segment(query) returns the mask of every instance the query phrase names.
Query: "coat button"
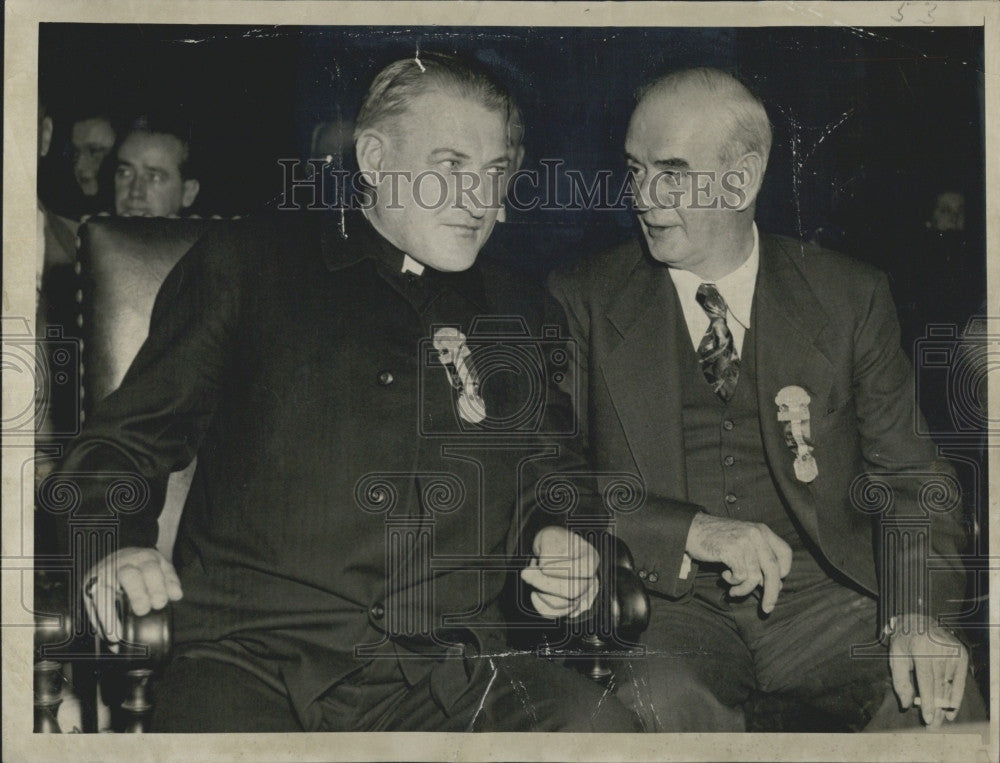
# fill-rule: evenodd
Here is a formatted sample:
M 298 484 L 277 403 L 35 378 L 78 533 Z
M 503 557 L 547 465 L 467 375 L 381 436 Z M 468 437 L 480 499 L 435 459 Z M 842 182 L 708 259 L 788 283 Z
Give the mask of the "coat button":
M 726 456 L 723 460 L 724 465 L 727 466 L 731 466 L 733 465 L 735 461 L 734 457 L 730 455 L 731 456 Z
M 658 580 L 658 574 L 654 572 L 650 572 L 648 575 L 648 582 L 652 583 L 656 583 Z
M 643 569 L 640 569 L 637 574 L 639 578 L 644 580 L 647 579 L 647 571 Z
M 382 386 L 388 386 L 392 384 L 394 380 L 394 376 L 391 372 L 387 370 L 382 370 L 378 375 L 378 384 Z
M 730 431 L 734 428 L 735 424 L 732 420 L 726 419 L 723 423 L 723 428 L 728 431 Z
M 376 619 L 380 619 L 384 616 L 385 612 L 384 606 L 380 603 L 376 603 L 370 607 L 369 611 L 372 617 Z
M 737 502 L 737 498 L 735 494 L 730 493 L 725 496 L 725 501 L 730 504 L 733 504 Z

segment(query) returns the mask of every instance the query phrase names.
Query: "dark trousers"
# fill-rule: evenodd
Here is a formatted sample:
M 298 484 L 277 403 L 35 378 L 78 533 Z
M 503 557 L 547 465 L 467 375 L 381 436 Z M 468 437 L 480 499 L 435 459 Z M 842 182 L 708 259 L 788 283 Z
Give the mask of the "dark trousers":
M 170 663 L 157 687 L 156 707 L 150 729 L 159 732 L 407 731 L 537 731 L 604 732 L 641 730 L 636 716 L 600 685 L 569 669 L 528 654 L 478 657 L 470 680 L 463 670 L 430 671 L 414 683 L 408 681 L 395 658 L 379 658 L 353 673 L 330 690 L 300 718 L 290 703 L 287 694 L 236 665 L 207 658 L 180 657 Z M 441 691 L 433 682 L 462 680 L 462 685 Z M 456 697 L 447 707 L 439 698 L 445 693 Z
M 867 727 L 885 729 L 919 726 L 919 710 L 901 713 L 892 695 L 887 651 L 876 643 L 877 603 L 871 598 L 826 578 L 782 592 L 773 612 L 762 616 L 755 596 L 729 602 L 720 580 L 705 576 L 697 581 L 694 594 L 675 602 L 653 596 L 651 625 L 641 639 L 647 648 L 646 656 L 633 658 L 620 671 L 622 684 L 617 695 L 640 714 L 646 731 L 856 731 Z M 985 718 L 982 701 L 970 676 L 958 721 Z M 684 682 L 675 683 L 678 674 L 689 674 Z

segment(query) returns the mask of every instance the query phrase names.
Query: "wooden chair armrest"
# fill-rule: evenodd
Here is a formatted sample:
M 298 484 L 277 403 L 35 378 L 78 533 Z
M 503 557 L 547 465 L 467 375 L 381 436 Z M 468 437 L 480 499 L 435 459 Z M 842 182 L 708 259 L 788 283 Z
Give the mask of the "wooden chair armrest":
M 110 655 L 90 637 L 84 638 L 71 612 L 79 611 L 79 603 L 75 606 L 66 581 L 40 573 L 36 576 L 34 682 L 34 732 L 39 733 L 62 733 L 57 719 L 59 708 L 64 699 L 64 663 L 73 663 L 73 682 L 79 697 L 90 709 L 82 720 L 83 731 L 97 731 L 97 676 L 112 677 L 125 695 L 120 707 L 125 713 L 124 724 L 114 726 L 130 732 L 145 732 L 152 707 L 148 694 L 148 683 L 154 672 L 168 660 L 171 647 L 171 607 L 136 616 L 123 595 L 119 603 L 123 632 L 118 655 Z
M 650 615 L 650 599 L 643 583 L 636 572 L 632 555 L 624 540 L 605 532 L 600 542 L 606 552 L 602 556 L 601 569 L 599 573 L 602 591 L 611 598 L 607 605 L 595 606 L 595 617 L 610 616 L 610 622 L 597 624 L 596 632 L 601 635 L 613 635 L 614 641 L 625 646 L 633 644 L 649 625 Z
M 123 642 L 136 654 L 129 662 L 159 666 L 168 659 L 172 644 L 172 610 L 170 604 L 159 610 L 152 610 L 141 617 L 133 612 L 126 595 L 122 594 L 121 605 L 123 632 Z

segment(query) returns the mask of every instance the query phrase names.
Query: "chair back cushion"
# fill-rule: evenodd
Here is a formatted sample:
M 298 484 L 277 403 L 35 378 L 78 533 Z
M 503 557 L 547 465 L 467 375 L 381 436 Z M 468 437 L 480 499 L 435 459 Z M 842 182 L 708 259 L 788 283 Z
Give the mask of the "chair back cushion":
M 94 217 L 79 229 L 83 328 L 84 410 L 91 411 L 94 405 L 117 388 L 147 335 L 154 301 L 161 284 L 174 265 L 210 227 L 225 222 L 213 219 L 185 219 Z M 160 529 L 157 547 L 170 559 L 177 526 L 196 465 L 194 461 L 186 470 L 170 476 L 165 505 L 160 517 Z
M 147 335 L 153 304 L 160 285 L 174 265 L 216 220 L 185 219 L 96 217 L 87 221 L 80 229 L 80 254 L 83 299 L 85 390 L 85 405 L 87 410 L 116 389 Z

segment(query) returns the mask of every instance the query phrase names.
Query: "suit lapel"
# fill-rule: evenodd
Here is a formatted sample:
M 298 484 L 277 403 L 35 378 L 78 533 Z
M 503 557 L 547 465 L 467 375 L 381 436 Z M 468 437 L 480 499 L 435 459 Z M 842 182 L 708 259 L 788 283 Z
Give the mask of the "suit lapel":
M 676 321 L 682 321 L 674 287 L 666 267 L 649 262 L 637 246 L 635 266 L 617 301 L 605 314 L 622 339 L 607 356 L 601 369 L 608 391 L 625 434 L 630 451 L 648 490 L 659 495 L 680 498 L 686 497 L 686 486 L 680 377 L 677 361 L 679 349 Z
M 816 518 L 810 483 L 801 483 L 794 475 L 794 455 L 786 445 L 783 427 L 778 421 L 775 397 L 782 388 L 792 385 L 804 388 L 811 397 L 809 408 L 814 430 L 816 420 L 823 415 L 834 376 L 834 368 L 824 348 L 823 332 L 829 320 L 794 260 L 803 254 L 788 251 L 778 240 L 762 235 L 760 268 L 756 288 L 754 314 L 757 389 L 760 424 L 765 454 L 781 491 L 813 537 L 816 537 Z M 795 496 L 809 499 L 805 504 Z
M 687 492 L 684 450 L 680 369 L 677 361 L 688 354 L 689 346 L 678 346 L 678 336 L 677 321 L 684 322 L 667 268 L 648 261 L 637 245 L 633 269 L 618 298 L 606 314 L 621 340 L 609 353 L 600 369 L 635 463 L 649 491 L 662 495 L 686 499 Z M 810 411 L 812 418 L 822 417 L 834 376 L 832 363 L 824 349 L 823 335 L 828 318 L 793 259 L 803 255 L 786 249 L 778 240 L 762 235 L 759 270 L 754 299 L 755 367 L 761 433 L 765 453 L 779 487 L 814 538 L 816 523 L 811 488 L 794 477 L 792 452 L 787 447 L 774 400 L 779 390 L 791 384 L 805 388 L 811 397 Z

